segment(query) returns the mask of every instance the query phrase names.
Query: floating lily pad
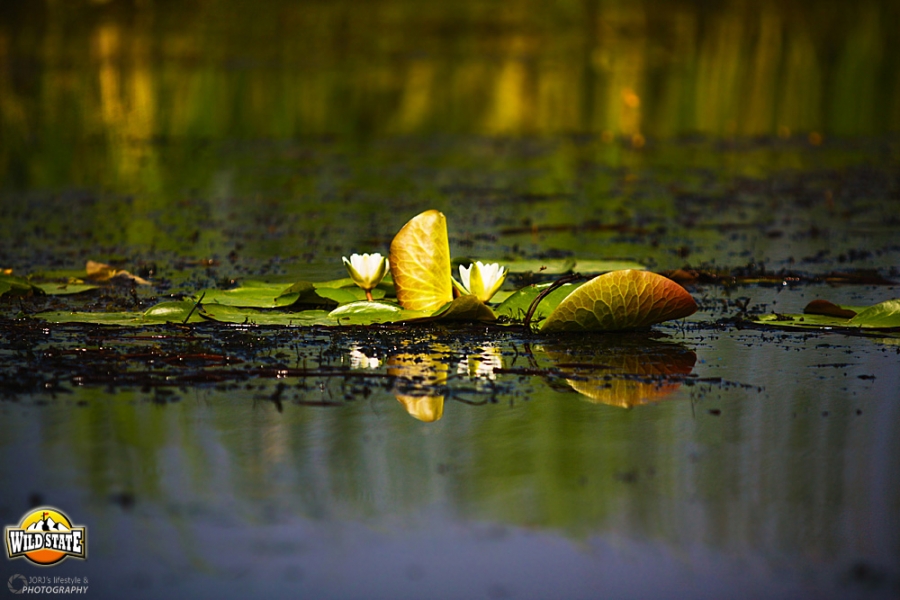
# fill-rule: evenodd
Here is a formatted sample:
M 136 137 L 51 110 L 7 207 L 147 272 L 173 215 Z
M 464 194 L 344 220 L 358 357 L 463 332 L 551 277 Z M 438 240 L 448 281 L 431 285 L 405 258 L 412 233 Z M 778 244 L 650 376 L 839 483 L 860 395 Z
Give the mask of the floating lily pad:
M 398 301 L 405 308 L 409 310 L 434 311 L 452 300 L 451 267 L 446 219 L 443 214 L 435 210 L 429 210 L 418 215 L 409 221 L 397 234 L 391 244 L 389 262 Z
M 891 299 L 869 307 L 834 305 L 847 314 L 851 312 L 856 313 L 852 318 L 843 317 L 832 314 L 773 314 L 761 315 L 750 320 L 754 323 L 782 328 L 813 329 L 825 330 L 830 329 L 860 330 L 865 329 L 885 330 L 900 329 L 900 299 Z
M 428 314 L 420 311 L 409 311 L 393 303 L 383 302 L 358 301 L 342 305 L 330 312 L 328 316 L 341 325 L 367 325 L 408 320 L 428 316 Z
M 36 283 L 32 285 L 42 290 L 45 295 L 69 295 L 82 293 L 94 290 L 99 288 L 99 286 L 90 284 L 78 283 Z
M 15 296 L 40 295 L 44 293 L 41 289 L 31 284 L 28 279 L 18 276 L 0 273 L 0 296 Z
M 563 300 L 550 315 L 541 328 L 543 332 L 586 331 L 615 331 L 641 328 L 665 321 L 689 316 L 698 310 L 695 301 L 683 287 L 671 280 L 660 275 L 644 271 L 624 270 L 598 276 L 580 287 Z
M 569 257 L 561 259 L 524 259 L 508 260 L 491 258 L 487 259 L 481 258 L 477 259 L 486 264 L 497 263 L 506 268 L 509 273 L 530 273 L 546 275 L 560 275 L 575 272 L 586 274 L 597 274 L 619 270 L 633 269 L 638 270 L 645 270 L 644 266 L 633 261 L 613 260 L 583 260 Z M 455 259 L 453 264 L 471 264 L 475 259 Z
M 58 323 L 82 323 L 106 325 L 133 326 L 138 326 L 167 323 L 195 323 L 203 320 L 195 309 L 196 303 L 191 301 L 167 301 L 158 304 L 142 312 L 72 312 L 62 311 L 39 313 L 36 316 L 49 322 Z
M 228 290 L 207 289 L 198 294 L 195 299 L 203 298 L 203 302 L 239 307 L 268 309 L 289 307 L 296 304 L 314 304 L 334 306 L 365 299 L 365 292 L 348 279 L 317 283 L 301 281 L 287 287 L 282 283 L 273 283 L 253 281 L 247 281 L 239 287 Z M 383 298 L 386 290 L 377 288 L 372 291 L 374 298 Z M 341 287 L 347 283 L 350 287 Z
M 323 310 L 310 310 L 295 312 L 264 310 L 211 303 L 204 303 L 200 311 L 203 318 L 224 323 L 279 326 L 292 327 L 305 327 L 318 325 L 333 326 L 339 324 L 329 316 L 328 312 Z

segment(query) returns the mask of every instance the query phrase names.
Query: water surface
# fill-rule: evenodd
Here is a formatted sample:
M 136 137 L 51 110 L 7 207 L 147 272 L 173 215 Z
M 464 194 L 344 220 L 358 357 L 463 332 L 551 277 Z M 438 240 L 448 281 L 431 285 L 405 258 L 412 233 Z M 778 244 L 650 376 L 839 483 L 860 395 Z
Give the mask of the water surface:
M 251 5 L 225 0 L 194 5 L 105 3 L 0 7 L 0 266 L 21 274 L 68 277 L 93 258 L 151 278 L 152 287 L 111 286 L 84 296 L 0 299 L 0 520 L 12 526 L 33 506 L 55 505 L 89 530 L 89 558 L 44 569 L 20 561 L 0 561 L 0 582 L 14 574 L 88 577 L 94 597 L 291 595 L 316 598 L 895 597 L 900 591 L 900 354 L 896 336 L 752 329 L 741 318 L 748 313 L 799 312 L 815 297 L 862 306 L 900 296 L 896 204 L 900 188 L 898 58 L 889 45 L 898 9 L 889 2 L 773 4 L 565 2 L 550 8 L 530 2 L 463 2 L 428 8 L 404 2 Z M 447 214 L 453 256 L 498 260 L 627 259 L 659 272 L 688 267 L 718 277 L 687 284 L 701 310 L 687 320 L 655 326 L 651 332 L 548 338 L 494 325 L 326 329 L 207 325 L 131 328 L 45 324 L 41 310 L 132 310 L 248 279 L 323 280 L 342 276 L 341 255 L 386 250 L 394 233 L 413 215 L 431 207 Z M 509 290 L 532 281 L 516 276 Z

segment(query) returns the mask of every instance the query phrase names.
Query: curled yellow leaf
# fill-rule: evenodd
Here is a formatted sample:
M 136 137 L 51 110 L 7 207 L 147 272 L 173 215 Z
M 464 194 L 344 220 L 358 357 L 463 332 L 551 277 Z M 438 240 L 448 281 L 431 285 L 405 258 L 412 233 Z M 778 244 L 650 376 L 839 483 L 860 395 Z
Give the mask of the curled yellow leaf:
M 549 316 L 540 329 L 544 332 L 584 331 L 613 331 L 642 328 L 668 320 L 683 318 L 696 312 L 697 306 L 691 295 L 679 284 L 665 277 L 646 271 L 625 270 L 612 272 L 596 277 L 579 288 L 563 300 Z
M 451 265 L 446 219 L 442 213 L 436 210 L 428 210 L 411 219 L 396 235 L 391 244 L 389 261 L 398 301 L 406 310 L 434 311 L 452 300 Z

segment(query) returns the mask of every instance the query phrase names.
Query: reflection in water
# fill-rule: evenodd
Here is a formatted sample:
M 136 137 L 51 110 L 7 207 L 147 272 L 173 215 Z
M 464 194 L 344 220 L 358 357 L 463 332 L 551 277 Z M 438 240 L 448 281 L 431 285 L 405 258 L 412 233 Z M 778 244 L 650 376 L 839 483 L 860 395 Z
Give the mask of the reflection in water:
M 495 344 L 487 342 L 479 348 L 479 352 L 470 354 L 460 361 L 457 368 L 457 373 L 461 375 L 466 375 L 478 381 L 491 380 L 496 380 L 496 375 L 495 371 L 503 367 L 502 354 L 499 347 Z
M 569 339 L 566 344 L 548 344 L 545 348 L 548 354 L 566 376 L 566 380 L 572 388 L 595 402 L 626 408 L 662 400 L 680 387 L 682 378 L 690 374 L 696 362 L 696 353 L 680 344 L 662 342 L 631 334 L 622 336 L 609 335 L 591 340 L 590 344 L 575 345 Z
M 357 370 L 362 369 L 377 369 L 381 364 L 381 360 L 378 358 L 373 356 L 371 357 L 362 352 L 357 344 L 351 345 L 350 358 L 350 363 L 351 369 Z
M 550 355 L 527 351 L 532 338 L 481 339 L 443 334 L 439 341 L 390 332 L 357 338 L 313 337 L 295 350 L 295 337 L 259 329 L 260 360 L 296 353 L 320 376 L 248 380 L 245 385 L 144 390 L 124 383 L 114 392 L 99 384 L 75 386 L 66 394 L 37 391 L 18 402 L 0 401 L 0 451 L 15 460 L 0 461 L 0 516 L 9 522 L 27 509 L 32 493 L 84 516 L 96 532 L 93 558 L 82 568 L 111 573 L 110 555 L 132 560 L 114 574 L 118 583 L 146 569 L 158 582 L 172 574 L 168 548 L 177 548 L 187 565 L 240 566 L 254 581 L 266 574 L 271 557 L 235 555 L 231 544 L 209 557 L 204 530 L 253 541 L 296 522 L 340 526 L 364 523 L 367 533 L 340 539 L 331 530 L 304 538 L 305 546 L 338 553 L 381 530 L 408 544 L 420 532 L 453 551 L 460 536 L 437 534 L 490 524 L 490 538 L 480 542 L 520 559 L 523 550 L 502 539 L 504 528 L 563 533 L 588 544 L 637 540 L 688 556 L 685 568 L 706 572 L 692 554 L 696 549 L 806 568 L 829 577 L 862 559 L 884 569 L 897 563 L 900 495 L 900 418 L 891 392 L 897 387 L 896 358 L 868 340 L 851 338 L 837 346 L 811 349 L 798 338 L 755 344 L 743 355 L 728 340 L 707 346 L 689 333 L 684 346 L 638 335 L 573 337 L 564 344 L 547 344 Z M 744 377 L 767 391 L 750 395 L 743 387 L 695 386 L 699 411 L 686 402 L 662 402 L 650 410 L 605 410 L 549 388 L 535 374 L 563 372 L 574 384 L 603 385 L 602 376 L 646 383 L 645 398 L 674 384 L 694 366 L 696 346 L 698 376 Z M 458 373 L 459 356 L 499 357 L 501 350 L 504 368 L 490 374 Z M 377 371 L 337 369 L 351 352 L 384 360 Z M 425 427 L 396 408 L 394 394 L 415 419 L 432 422 L 441 417 L 444 400 L 469 397 L 476 402 L 454 403 L 452 417 Z M 327 568 L 310 560 L 311 552 L 285 558 L 315 578 Z M 144 371 L 144 360 L 115 355 L 118 367 Z M 748 369 L 744 357 L 786 364 L 784 368 Z M 812 367 L 845 361 L 848 348 L 864 358 L 860 365 Z M 722 355 L 736 366 L 726 370 L 709 364 Z M 133 498 L 134 509 L 109 505 L 115 498 Z M 198 570 L 183 569 L 178 577 L 196 582 Z M 283 411 L 266 398 L 280 395 Z M 472 390 L 480 380 L 488 384 L 481 394 Z M 383 370 L 394 376 L 387 389 Z M 2 346 L 0 358 L 15 352 Z M 745 341 L 762 340 L 755 331 Z
M 441 419 L 443 412 L 444 396 L 433 393 L 435 387 L 446 383 L 448 375 L 448 365 L 440 361 L 442 354 L 420 354 L 405 353 L 392 356 L 388 361 L 388 374 L 397 378 L 394 390 L 397 399 L 413 417 L 425 422 L 433 422 Z

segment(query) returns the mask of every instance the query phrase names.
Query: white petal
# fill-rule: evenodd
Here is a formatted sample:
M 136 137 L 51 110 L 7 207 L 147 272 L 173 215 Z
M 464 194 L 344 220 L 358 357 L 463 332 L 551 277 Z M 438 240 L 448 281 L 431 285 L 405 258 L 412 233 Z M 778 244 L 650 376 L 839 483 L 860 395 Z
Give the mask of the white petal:
M 467 292 L 471 290 L 470 283 L 470 278 L 472 266 L 471 264 L 468 268 L 461 265 L 460 264 L 459 268 L 461 283 Z

